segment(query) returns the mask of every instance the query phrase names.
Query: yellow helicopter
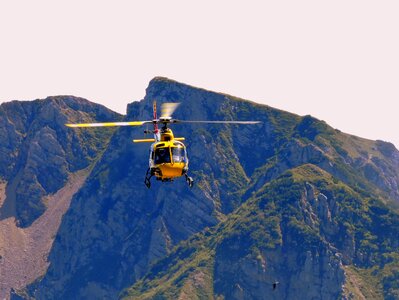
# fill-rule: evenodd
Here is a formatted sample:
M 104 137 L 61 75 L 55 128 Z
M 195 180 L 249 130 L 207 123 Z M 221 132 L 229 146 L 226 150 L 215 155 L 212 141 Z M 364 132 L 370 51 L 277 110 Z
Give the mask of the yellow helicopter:
M 145 121 L 116 122 L 96 123 L 65 124 L 66 126 L 75 128 L 92 127 L 138 126 L 146 124 L 153 124 L 153 130 L 149 131 L 145 129 L 144 133 L 154 133 L 154 138 L 148 139 L 135 139 L 132 141 L 136 143 L 145 142 L 151 142 L 149 162 L 149 167 L 147 170 L 144 182 L 148 189 L 151 187 L 151 179 L 154 175 L 157 179 L 163 182 L 172 181 L 178 177 L 185 176 L 186 181 L 191 188 L 194 182 L 192 177 L 188 176 L 188 162 L 189 162 L 185 145 L 181 142 L 186 139 L 183 137 L 175 137 L 171 129 L 167 127 L 168 124 L 191 123 L 232 124 L 257 124 L 261 121 L 194 121 L 173 119 L 171 116 L 180 103 L 164 103 L 161 107 L 161 116 L 157 118 L 157 110 L 156 103 L 154 100 L 153 107 L 153 120 Z M 159 129 L 157 124 L 162 124 L 162 127 Z

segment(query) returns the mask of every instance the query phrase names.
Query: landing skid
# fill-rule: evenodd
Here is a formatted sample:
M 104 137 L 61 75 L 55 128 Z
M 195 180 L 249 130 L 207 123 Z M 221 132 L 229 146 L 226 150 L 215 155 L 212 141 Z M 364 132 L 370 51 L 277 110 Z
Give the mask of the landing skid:
M 150 181 L 154 174 L 154 172 L 149 168 L 148 167 L 145 177 L 144 182 L 147 188 L 149 189 L 151 186 L 151 181 Z M 193 178 L 187 175 L 188 174 L 183 174 L 185 175 L 185 179 L 190 188 L 192 188 L 194 184 L 194 182 Z M 173 180 L 165 180 L 165 181 L 169 182 Z M 164 180 L 161 181 L 164 182 Z M 158 177 L 157 179 L 159 180 Z

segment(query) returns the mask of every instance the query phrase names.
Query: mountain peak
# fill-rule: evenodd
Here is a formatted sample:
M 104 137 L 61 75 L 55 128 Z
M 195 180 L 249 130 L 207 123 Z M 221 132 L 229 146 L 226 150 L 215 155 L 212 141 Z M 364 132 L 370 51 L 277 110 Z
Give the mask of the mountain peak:
M 177 82 L 179 81 L 162 76 L 158 76 L 154 77 L 154 78 L 150 80 L 149 85 L 153 84 L 151 83 L 160 82 Z

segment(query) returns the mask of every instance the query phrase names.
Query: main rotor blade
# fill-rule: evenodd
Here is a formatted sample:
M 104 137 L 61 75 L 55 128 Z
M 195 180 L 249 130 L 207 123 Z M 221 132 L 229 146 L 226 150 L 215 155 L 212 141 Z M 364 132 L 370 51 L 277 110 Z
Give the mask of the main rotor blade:
M 171 124 L 172 123 L 202 123 L 207 124 L 205 123 L 214 124 L 258 124 L 262 122 L 260 121 L 208 121 L 184 120 L 172 120 Z
M 180 104 L 181 103 L 163 103 L 161 106 L 161 117 L 159 118 L 169 118 L 171 117 L 173 113 Z
M 107 127 L 126 126 L 140 126 L 147 123 L 152 123 L 152 121 L 132 121 L 130 122 L 116 122 L 96 123 L 88 123 L 68 124 L 64 124 L 68 127 L 76 128 L 87 127 Z

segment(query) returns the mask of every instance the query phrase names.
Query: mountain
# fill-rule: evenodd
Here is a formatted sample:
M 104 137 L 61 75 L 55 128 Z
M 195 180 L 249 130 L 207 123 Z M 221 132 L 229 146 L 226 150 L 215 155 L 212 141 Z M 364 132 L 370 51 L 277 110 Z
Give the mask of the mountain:
M 155 181 L 149 191 L 142 182 L 147 168 L 148 144 L 132 144 L 131 139 L 143 136 L 140 128 L 119 128 L 104 137 L 97 136 L 101 131 L 89 129 L 61 129 L 69 135 L 82 137 L 72 149 L 92 144 L 90 137 L 103 147 L 95 150 L 91 157 L 73 170 L 86 170 L 86 177 L 77 185 L 70 206 L 63 218 L 48 257 L 49 266 L 44 275 L 26 288 L 17 290 L 19 297 L 41 299 L 114 299 L 118 298 L 147 299 L 326 299 L 398 298 L 399 252 L 398 247 L 399 217 L 397 209 L 399 202 L 399 152 L 392 144 L 381 141 L 373 141 L 346 134 L 311 116 L 300 116 L 228 95 L 197 88 L 157 76 L 150 82 L 143 100 L 129 104 L 125 120 L 151 120 L 152 102 L 182 102 L 174 115 L 177 119 L 206 120 L 261 120 L 261 124 L 248 126 L 204 124 L 177 125 L 173 127 L 175 136 L 185 136 L 190 162 L 190 172 L 196 183 L 191 190 L 183 180 L 163 184 Z M 28 215 L 20 222 L 24 226 L 34 219 Z M 97 121 L 107 121 L 109 117 L 90 115 Z M 51 191 L 57 194 L 69 178 Z M 64 143 L 65 135 L 55 135 Z M 46 198 L 38 195 L 39 202 Z M 274 281 L 279 282 L 273 290 Z

